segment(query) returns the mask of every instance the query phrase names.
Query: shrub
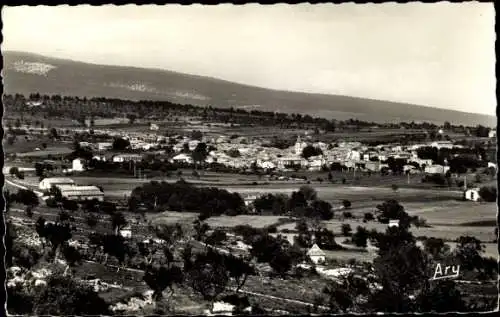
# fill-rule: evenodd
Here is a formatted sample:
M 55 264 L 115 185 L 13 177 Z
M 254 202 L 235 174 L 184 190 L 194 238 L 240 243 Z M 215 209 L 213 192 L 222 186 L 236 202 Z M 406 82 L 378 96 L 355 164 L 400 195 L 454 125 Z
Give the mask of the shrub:
M 356 234 L 355 232 L 352 236 L 352 241 L 356 246 L 361 247 L 366 247 L 367 245 L 368 236 L 369 236 L 368 232 L 365 228 L 358 226 L 357 229 Z
M 351 212 L 349 212 L 345 211 L 344 213 L 343 211 L 343 217 L 347 219 L 354 218 Z
M 343 199 L 342 204 L 345 209 L 349 209 L 351 206 L 351 202 L 348 200 L 344 200 Z
M 497 196 L 497 188 L 492 186 L 483 186 L 485 187 L 481 187 L 479 191 L 479 194 L 482 199 L 487 202 L 496 202 Z
M 364 220 L 369 221 L 376 219 L 374 217 L 374 215 L 370 212 L 368 212 L 364 214 Z

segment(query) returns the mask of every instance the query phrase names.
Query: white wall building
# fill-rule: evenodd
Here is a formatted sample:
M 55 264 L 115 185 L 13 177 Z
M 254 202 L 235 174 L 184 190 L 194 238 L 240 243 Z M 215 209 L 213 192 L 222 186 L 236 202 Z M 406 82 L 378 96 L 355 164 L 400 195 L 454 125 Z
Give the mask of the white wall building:
M 70 178 L 60 177 L 62 178 L 46 178 L 42 180 L 39 184 L 39 189 L 42 190 L 49 190 L 52 186 L 59 185 L 73 185 L 76 183 Z
M 104 201 L 104 193 L 96 186 L 87 186 L 65 185 L 57 185 L 57 187 L 61 193 L 62 197 L 63 197 L 69 200 L 79 200 L 77 201 L 85 200 L 89 200 L 96 199 L 99 201 Z
M 295 151 L 294 151 L 296 155 L 301 155 L 302 152 L 305 147 L 307 147 L 307 143 L 302 141 L 301 140 L 300 136 L 298 136 L 297 140 L 294 147 Z
M 82 159 L 77 158 L 72 161 L 72 171 L 76 171 L 78 172 L 83 171 L 85 170 L 84 163 Z
M 477 201 L 480 199 L 479 190 L 478 188 L 472 188 L 465 191 L 465 199 L 468 200 L 473 201 Z
M 316 244 L 315 243 L 307 253 L 312 262 L 316 264 L 321 263 L 325 261 L 325 257 L 326 255 L 324 251 L 320 249 L 318 245 Z

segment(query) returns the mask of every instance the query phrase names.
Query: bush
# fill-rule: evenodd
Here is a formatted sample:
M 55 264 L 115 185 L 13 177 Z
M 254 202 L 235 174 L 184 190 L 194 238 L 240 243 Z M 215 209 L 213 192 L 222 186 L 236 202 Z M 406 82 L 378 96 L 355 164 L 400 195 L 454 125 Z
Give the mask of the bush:
M 58 207 L 58 206 L 57 202 L 55 198 L 48 198 L 45 202 L 48 207 L 54 208 Z
M 364 220 L 369 221 L 376 219 L 374 217 L 374 215 L 370 212 L 368 212 L 364 214 Z
M 351 206 L 351 202 L 348 200 L 344 200 L 343 199 L 342 204 L 345 209 L 349 209 Z
M 492 186 L 487 187 L 485 186 L 486 187 L 481 187 L 479 191 L 479 194 L 482 199 L 487 202 L 496 202 L 497 196 L 497 188 L 496 188 Z
M 354 218 L 351 212 L 349 212 L 345 211 L 344 213 L 343 211 L 343 217 L 347 219 L 349 219 Z
M 356 246 L 361 247 L 366 247 L 367 245 L 367 241 L 369 236 L 368 232 L 365 228 L 358 226 L 357 229 L 356 233 L 352 235 L 352 241 Z

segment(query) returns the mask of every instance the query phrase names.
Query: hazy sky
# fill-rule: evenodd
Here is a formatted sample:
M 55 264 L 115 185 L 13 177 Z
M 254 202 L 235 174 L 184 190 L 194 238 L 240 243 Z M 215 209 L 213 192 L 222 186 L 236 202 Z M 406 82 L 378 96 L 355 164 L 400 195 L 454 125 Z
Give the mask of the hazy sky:
M 155 67 L 193 74 L 210 76 L 242 83 L 277 89 L 338 94 L 411 103 L 494 115 L 496 110 L 495 79 L 495 11 L 492 3 L 424 4 L 415 2 L 407 4 L 358 5 L 354 4 L 294 5 L 259 6 L 255 5 L 182 6 L 178 5 L 158 6 L 110 6 L 4 7 L 2 11 L 4 42 L 1 49 L 32 52 L 58 57 L 103 64 Z

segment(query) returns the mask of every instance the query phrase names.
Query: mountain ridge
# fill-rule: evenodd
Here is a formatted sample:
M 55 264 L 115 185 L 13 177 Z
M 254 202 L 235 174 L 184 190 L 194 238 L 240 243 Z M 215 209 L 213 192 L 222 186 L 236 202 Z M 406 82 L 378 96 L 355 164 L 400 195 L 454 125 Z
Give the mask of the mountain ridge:
M 32 93 L 69 95 L 83 97 L 103 97 L 136 100 L 164 100 L 177 103 L 204 106 L 210 105 L 223 108 L 232 107 L 251 107 L 261 110 L 300 113 L 330 119 L 336 118 L 341 120 L 356 118 L 360 120 L 380 122 L 419 121 L 427 121 L 442 124 L 445 120 L 455 124 L 496 126 L 496 117 L 492 116 L 404 103 L 348 96 L 278 90 L 238 83 L 213 77 L 182 73 L 164 69 L 129 66 L 104 65 L 17 51 L 3 51 L 4 68 L 3 72 L 5 93 L 17 93 L 28 94 Z

